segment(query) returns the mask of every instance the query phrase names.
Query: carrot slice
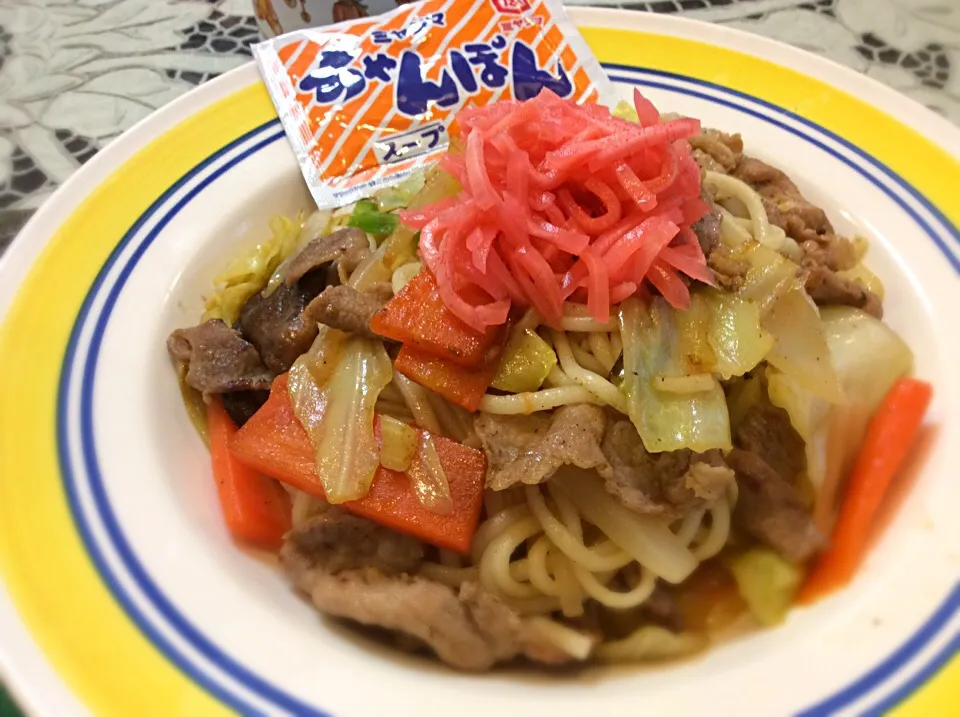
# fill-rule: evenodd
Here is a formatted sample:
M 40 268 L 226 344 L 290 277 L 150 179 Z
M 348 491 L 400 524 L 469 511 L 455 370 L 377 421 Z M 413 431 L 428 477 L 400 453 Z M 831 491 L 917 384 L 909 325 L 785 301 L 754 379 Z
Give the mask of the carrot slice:
M 282 545 L 283 535 L 291 528 L 291 507 L 288 493 L 276 481 L 257 472 L 234 457 L 227 447 L 238 430 L 218 398 L 207 404 L 207 417 L 213 473 L 224 518 L 231 533 L 237 539 L 266 549 L 277 550 Z
M 488 350 L 499 335 L 495 326 L 482 333 L 469 326 L 458 318 L 445 306 L 434 278 L 428 271 L 422 270 L 371 319 L 371 329 L 379 335 L 401 342 L 419 350 L 465 367 L 475 367 L 484 363 Z
M 464 554 L 468 552 L 479 520 L 486 472 L 486 459 L 483 453 L 442 437 L 434 436 L 434 443 L 449 484 L 454 511 L 447 516 L 428 511 L 417 499 L 406 474 L 378 467 L 369 492 L 363 499 L 342 504 L 350 512 L 432 544 Z M 321 498 L 324 492 L 315 468 L 313 447 L 293 411 L 288 392 L 287 378 L 285 374 L 275 380 L 268 401 L 238 432 L 230 443 L 230 450 L 239 461 L 282 482 Z
M 828 550 L 822 555 L 798 594 L 797 603 L 808 604 L 845 585 L 851 580 L 866 554 L 873 522 L 890 488 L 894 477 L 908 455 L 932 397 L 931 384 L 912 378 L 901 378 L 891 389 L 872 418 L 854 466 Z
M 481 401 L 496 372 L 498 362 L 495 358 L 479 368 L 467 368 L 404 345 L 395 359 L 394 369 L 412 380 L 471 412 L 477 411 Z

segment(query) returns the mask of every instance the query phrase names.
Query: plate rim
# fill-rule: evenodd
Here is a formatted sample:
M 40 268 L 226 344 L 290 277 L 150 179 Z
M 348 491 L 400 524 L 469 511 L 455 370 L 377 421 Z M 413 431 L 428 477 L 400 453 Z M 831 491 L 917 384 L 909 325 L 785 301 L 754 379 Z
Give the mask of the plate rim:
M 69 179 L 31 219 L 0 261 L 0 275 L 18 280 L 24 278 L 58 229 L 75 209 L 88 197 L 122 164 L 133 159 L 138 152 L 167 131 L 208 106 L 259 79 L 252 64 L 248 63 L 192 90 L 138 123 L 103 150 Z M 735 37 L 773 48 L 778 52 L 795 53 L 829 66 L 831 72 L 849 73 L 858 85 L 873 85 L 872 90 L 889 95 L 899 103 L 896 113 L 872 100 L 864 99 L 886 114 L 906 124 L 906 120 L 898 116 L 901 111 L 908 112 L 915 130 L 956 158 L 960 156 L 960 129 L 908 98 L 870 78 L 865 77 L 832 61 L 783 44 L 779 42 L 734 29 L 688 19 L 665 16 L 652 16 L 643 31 L 673 36 L 677 34 L 656 27 L 659 23 L 670 29 L 696 26 L 696 31 Z M 578 26 L 597 27 L 615 26 L 622 30 L 625 14 L 634 24 L 636 12 L 601 8 L 570 8 Z M 14 675 L 6 685 L 25 707 L 40 710 L 40 704 L 31 700 L 23 682 Z M 0 617 L 9 617 L 8 608 L 16 621 L 19 614 L 0 582 Z M 8 649 L 0 645 L 0 664 L 6 677 L 18 671 L 7 667 Z M 5 313 L 17 292 L 11 290 L 8 297 L 0 293 L 0 312 Z M 767 53 L 745 48 L 739 51 L 780 64 Z M 915 124 L 918 119 L 946 135 L 934 135 Z M 707 37 L 691 38 L 707 44 L 718 44 Z M 589 20 L 596 15 L 605 21 L 596 23 Z M 90 182 L 99 174 L 103 174 L 101 181 Z M 950 140 L 949 147 L 943 143 L 944 136 Z M 819 79 L 836 87 L 834 81 Z M 33 646 L 33 638 L 27 634 L 27 639 Z M 860 97 L 859 92 L 850 92 L 856 97 Z

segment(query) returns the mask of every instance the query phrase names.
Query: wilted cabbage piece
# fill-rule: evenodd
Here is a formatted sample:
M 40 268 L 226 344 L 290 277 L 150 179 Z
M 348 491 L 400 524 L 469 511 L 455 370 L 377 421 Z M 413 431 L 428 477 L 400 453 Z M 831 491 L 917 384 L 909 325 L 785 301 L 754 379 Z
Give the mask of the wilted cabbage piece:
M 768 363 L 791 377 L 807 391 L 832 402 L 842 401 L 842 390 L 830 354 L 817 307 L 801 287 L 795 286 L 788 291 L 775 302 L 763 320 L 764 326 L 777 340 L 766 358 Z
M 776 624 L 784 619 L 803 580 L 804 574 L 802 568 L 788 562 L 774 551 L 766 548 L 753 548 L 728 561 L 728 566 L 737 584 L 738 590 L 753 615 L 761 624 L 768 625 Z
M 534 331 L 527 329 L 511 337 L 504 350 L 502 359 L 490 384 L 499 390 L 517 393 L 536 391 L 541 385 L 557 362 L 557 357 L 550 345 Z
M 264 289 L 279 265 L 296 251 L 299 247 L 304 219 L 301 213 L 294 221 L 278 215 L 270 220 L 271 238 L 257 245 L 231 262 L 214 280 L 215 292 L 207 301 L 202 320 L 221 319 L 229 326 L 234 326 L 239 316 L 240 310 L 250 297 Z M 321 231 L 326 228 L 324 218 L 329 218 L 328 214 L 321 216 L 317 213 L 323 227 L 313 226 Z
M 454 508 L 448 480 L 440 460 L 432 435 L 426 431 L 422 431 L 419 436 L 419 441 L 416 459 L 409 468 L 408 475 L 413 491 L 421 505 L 431 512 L 441 515 L 451 515 Z
M 380 340 L 353 336 L 324 327 L 310 352 L 301 357 L 290 370 L 288 382 L 291 401 L 294 411 L 307 433 L 315 450 L 317 473 L 323 485 L 326 499 L 334 504 L 361 498 L 367 493 L 380 461 L 380 451 L 374 432 L 374 409 L 380 393 L 392 380 L 392 364 Z
M 381 463 L 386 469 L 402 472 L 406 472 L 412 463 L 417 452 L 418 436 L 416 429 L 400 420 L 383 414 L 380 418 L 381 442 Z
M 708 644 L 708 639 L 702 633 L 675 633 L 658 626 L 649 625 L 640 628 L 628 637 L 621 640 L 608 641 L 601 644 L 596 648 L 594 654 L 600 661 L 617 662 L 637 662 L 649 660 L 661 660 L 689 655 L 704 649 Z
M 731 446 L 729 419 L 724 391 L 716 381 L 709 390 L 685 393 L 658 390 L 655 386 L 656 377 L 673 377 L 686 375 L 680 357 L 675 312 L 661 298 L 654 298 L 647 306 L 637 299 L 630 299 L 621 306 L 621 330 L 624 349 L 624 377 L 621 388 L 627 400 L 629 415 L 649 452 L 673 451 L 687 448 L 701 453 L 714 448 L 729 450 Z
M 789 413 L 791 423 L 806 443 L 807 476 L 816 494 L 814 514 L 818 527 L 828 532 L 834 519 L 837 498 L 842 492 L 841 483 L 849 471 L 863 438 L 869 419 L 897 378 L 910 372 L 914 357 L 905 342 L 888 326 L 863 311 L 849 307 L 825 307 L 820 310 L 823 335 L 829 349 L 830 361 L 842 390 L 842 402 L 830 403 L 808 389 L 797 376 L 772 369 L 767 371 L 769 400 Z

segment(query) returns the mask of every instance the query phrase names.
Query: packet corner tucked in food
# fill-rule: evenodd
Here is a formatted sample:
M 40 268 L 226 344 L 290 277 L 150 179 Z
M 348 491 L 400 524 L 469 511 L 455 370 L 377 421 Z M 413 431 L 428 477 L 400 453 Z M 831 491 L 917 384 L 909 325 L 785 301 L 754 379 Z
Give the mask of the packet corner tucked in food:
M 422 0 L 377 17 L 363 18 L 327 27 L 292 32 L 254 46 L 255 58 L 314 200 L 321 209 L 343 206 L 399 181 L 412 172 L 437 160 L 450 144 L 451 125 L 462 108 L 505 100 L 527 100 L 546 88 L 564 98 L 582 102 L 608 102 L 614 98 L 611 83 L 558 0 Z

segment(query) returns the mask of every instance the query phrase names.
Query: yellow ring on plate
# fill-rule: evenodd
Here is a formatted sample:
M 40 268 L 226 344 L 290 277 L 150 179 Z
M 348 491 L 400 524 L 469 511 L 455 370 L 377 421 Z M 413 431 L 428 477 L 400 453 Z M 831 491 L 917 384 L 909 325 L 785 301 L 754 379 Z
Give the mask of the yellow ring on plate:
M 261 85 L 244 89 L 194 115 L 145 147 L 92 193 L 57 231 L 29 272 L 0 331 L 0 376 L 7 377 L 6 394 L 0 405 L 0 572 L 25 623 L 58 673 L 95 714 L 144 715 L 173 710 L 192 716 L 226 714 L 230 711 L 183 674 L 136 628 L 102 583 L 81 542 L 70 515 L 57 460 L 56 413 L 60 369 L 73 322 L 97 274 L 122 236 L 165 190 L 213 152 L 276 116 L 274 109 Z M 887 164 L 935 204 L 954 224 L 960 224 L 960 209 L 951 195 L 960 184 L 960 165 L 932 142 L 866 103 L 810 77 L 757 58 L 691 40 L 633 32 L 586 28 L 582 32 L 601 61 L 661 69 L 734 89 L 795 112 L 829 130 Z M 902 714 L 928 715 L 960 704 L 960 659 L 955 659 L 897 711 Z

